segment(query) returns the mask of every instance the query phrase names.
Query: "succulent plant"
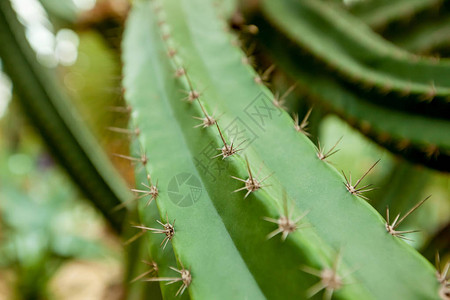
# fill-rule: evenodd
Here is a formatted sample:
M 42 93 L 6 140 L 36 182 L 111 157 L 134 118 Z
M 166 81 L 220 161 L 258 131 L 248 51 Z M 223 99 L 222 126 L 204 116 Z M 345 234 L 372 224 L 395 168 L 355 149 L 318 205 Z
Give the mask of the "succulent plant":
M 124 222 L 130 260 L 129 279 L 149 281 L 131 284 L 129 298 L 196 299 L 303 299 L 311 297 L 350 299 L 446 299 L 448 291 L 445 269 L 439 272 L 406 241 L 412 230 L 401 226 L 404 220 L 429 198 L 407 208 L 403 216 L 380 215 L 367 200 L 373 187 L 363 180 L 379 161 L 375 162 L 356 180 L 348 173 L 339 171 L 328 161 L 338 146 L 316 146 L 307 135 L 307 118 L 293 120 L 280 101 L 265 84 L 272 67 L 260 75 L 255 71 L 227 22 L 237 8 L 236 1 L 188 0 L 142 0 L 134 2 L 126 23 L 122 48 L 124 98 L 128 105 L 121 110 L 131 112 L 129 128 L 113 130 L 131 134 L 131 154 L 118 154 L 134 166 L 136 185 L 131 190 L 136 195 L 132 203 L 128 192 L 90 136 L 68 107 L 65 96 L 55 88 L 51 77 L 43 74 L 31 57 L 23 31 L 6 1 L 1 2 L 0 37 L 11 47 L 0 47 L 0 54 L 25 106 L 34 105 L 29 113 L 71 174 L 117 229 Z M 240 30 L 259 34 L 258 42 L 265 46 L 275 62 L 297 81 L 302 92 L 341 116 L 370 137 L 393 152 L 436 169 L 448 171 L 449 141 L 448 99 L 450 88 L 446 79 L 450 71 L 447 61 L 436 62 L 401 50 L 377 36 L 359 20 L 328 2 L 313 0 L 261 0 L 256 9 L 244 9 L 245 16 L 259 26 L 238 25 Z M 127 209 L 127 218 L 122 214 L 110 211 L 118 206 Z M 32 92 L 25 87 L 30 82 L 34 83 Z M 89 186 L 101 185 L 101 192 Z

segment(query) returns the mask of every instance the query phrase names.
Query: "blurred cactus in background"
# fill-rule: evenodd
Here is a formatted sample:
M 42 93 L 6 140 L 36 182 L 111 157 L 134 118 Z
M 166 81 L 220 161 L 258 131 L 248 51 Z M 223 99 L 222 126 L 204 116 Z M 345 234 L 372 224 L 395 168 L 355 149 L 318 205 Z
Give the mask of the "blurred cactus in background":
M 450 64 L 447 57 L 449 4 L 442 0 L 348 1 L 326 0 L 261 0 L 257 1 L 169 0 L 40 1 L 6 0 L 0 2 L 0 52 L 6 92 L 10 81 L 15 98 L 0 124 L 4 133 L 0 137 L 9 146 L 2 154 L 0 191 L 2 267 L 14 273 L 17 299 L 63 299 L 51 288 L 59 266 L 75 259 L 111 257 L 115 267 L 121 261 L 123 282 L 116 290 L 117 282 L 108 282 L 102 297 L 108 299 L 449 299 L 450 192 L 449 188 L 450 154 Z M 115 247 L 59 229 L 71 219 L 78 202 L 68 204 L 67 183 L 44 164 L 35 164 L 29 155 L 26 179 L 9 175 L 22 165 L 20 147 L 29 139 L 28 150 L 36 143 L 31 132 L 25 135 L 20 115 L 25 114 L 32 127 L 39 133 L 48 150 L 102 216 L 108 229 L 104 239 L 122 238 L 124 255 Z

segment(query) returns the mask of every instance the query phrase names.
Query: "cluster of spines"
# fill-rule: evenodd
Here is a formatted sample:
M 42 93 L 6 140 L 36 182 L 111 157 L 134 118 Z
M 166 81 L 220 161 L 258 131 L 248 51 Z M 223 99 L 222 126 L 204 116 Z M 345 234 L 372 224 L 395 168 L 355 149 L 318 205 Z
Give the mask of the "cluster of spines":
M 167 45 L 171 35 L 167 32 L 162 34 L 162 38 L 167 47 L 167 53 L 175 68 L 175 78 L 185 78 L 185 82 L 188 89 L 185 100 L 189 103 L 197 102 L 204 117 L 193 117 L 203 122 L 194 127 L 206 128 L 215 125 L 223 144 L 223 148 L 217 148 L 220 152 L 216 157 L 220 156 L 225 159 L 236 154 L 241 150 L 231 140 L 228 144 L 215 117 L 208 114 L 201 100 L 201 94 L 194 87 L 185 68 L 178 64 L 175 58 L 177 54 L 175 49 Z M 326 298 L 331 299 L 333 292 L 340 289 L 344 284 L 344 278 L 349 275 L 342 276 L 338 275 L 339 254 L 333 265 L 319 270 L 308 267 L 302 267 L 304 271 L 320 278 L 320 282 L 309 290 L 308 295 L 312 296 L 324 289 Z M 310 211 L 307 211 L 294 219 L 288 208 L 286 193 L 283 198 L 284 208 L 278 219 L 263 217 L 266 221 L 277 224 L 278 228 L 267 235 L 269 239 L 280 233 L 283 241 L 292 233 L 304 227 L 300 222 Z M 182 282 L 175 296 L 181 295 L 188 288 L 192 281 L 191 271 L 185 268 L 180 260 L 181 269 L 169 268 L 181 275 L 177 277 L 154 277 L 143 279 L 147 281 L 166 281 L 170 284 L 177 282 Z M 136 239 L 148 231 L 166 235 L 160 246 L 164 249 L 169 241 L 175 236 L 174 220 L 171 224 L 167 215 L 165 222 L 157 220 L 163 229 L 152 228 L 141 224 L 133 226 L 142 230 L 132 240 Z M 234 191 L 234 193 L 246 189 L 245 199 L 249 194 L 267 186 L 262 184 L 272 173 L 259 181 L 253 174 L 247 156 L 245 159 L 248 176 L 246 180 L 233 176 L 232 178 L 244 182 L 245 186 Z M 362 193 L 372 190 L 368 185 L 358 189 L 358 185 L 379 161 L 377 161 L 353 186 L 344 174 L 346 181 L 345 186 L 349 193 L 368 200 Z M 131 189 L 135 192 L 141 194 L 137 198 L 149 197 L 147 206 L 158 197 L 157 184 L 153 185 L 150 175 L 147 173 L 148 184 L 141 184 L 149 190 Z M 387 214 L 386 230 L 391 235 L 405 239 L 402 234 L 416 231 L 395 231 L 396 227 L 410 214 L 428 199 L 427 197 L 410 210 L 400 221 L 389 224 L 389 218 Z M 298 116 L 294 118 L 294 129 L 308 136 L 307 127 L 311 108 L 305 116 L 302 122 L 298 123 Z M 334 150 L 341 139 L 326 153 L 319 144 L 317 151 L 317 158 L 324 161 L 339 150 Z M 137 277 L 134 281 L 141 279 L 149 275 L 157 276 L 158 268 L 156 262 L 147 263 L 151 269 Z M 131 161 L 140 163 L 145 167 L 148 161 L 144 151 L 139 158 L 122 155 L 116 155 Z M 293 89 L 291 86 L 281 98 L 275 97 L 273 102 L 275 106 L 282 108 L 284 99 Z M 254 81 L 261 85 L 273 69 L 272 66 L 260 76 L 256 76 Z M 115 128 L 113 131 L 139 136 L 139 129 L 129 130 Z M 161 6 L 155 5 L 154 9 L 157 17 L 162 10 Z M 161 18 L 157 25 L 162 26 L 166 22 Z

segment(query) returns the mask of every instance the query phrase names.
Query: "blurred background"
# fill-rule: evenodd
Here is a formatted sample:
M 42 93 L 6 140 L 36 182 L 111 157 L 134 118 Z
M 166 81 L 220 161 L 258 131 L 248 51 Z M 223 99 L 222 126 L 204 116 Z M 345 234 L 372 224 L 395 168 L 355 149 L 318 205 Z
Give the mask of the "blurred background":
M 122 240 L 110 227 L 100 214 L 71 181 L 67 173 L 53 160 L 39 134 L 25 116 L 14 92 L 14 86 L 2 69 L 0 59 L 0 299 L 121 299 L 125 296 L 126 250 Z M 26 28 L 26 36 L 41 65 L 54 71 L 73 104 L 116 167 L 130 185 L 134 182 L 132 168 L 128 162 L 115 158 L 112 153 L 128 153 L 128 140 L 107 127 L 127 128 L 127 116 L 115 113 L 111 108 L 124 106 L 121 87 L 120 42 L 129 4 L 126 0 L 10 0 L 21 22 Z M 322 145 L 335 145 L 337 135 L 343 137 L 338 147 L 340 151 L 330 159 L 337 169 L 352 173 L 353 178 L 359 178 L 378 158 L 382 161 L 368 176 L 366 181 L 383 188 L 370 193 L 371 203 L 384 215 L 385 204 L 391 204 L 395 212 L 404 211 L 428 195 L 432 195 L 429 201 L 406 221 L 408 226 L 422 229 L 410 243 L 432 261 L 438 249 L 444 257 L 449 255 L 450 227 L 450 175 L 410 163 L 392 154 L 376 144 L 333 114 L 324 113 L 315 119 L 313 113 L 311 119 L 312 140 L 320 139 Z M 418 53 L 446 57 L 450 52 L 450 14 L 444 13 L 410 15 L 405 11 L 404 18 L 390 22 L 390 27 L 375 18 L 368 24 L 385 37 L 408 49 L 402 38 L 425 27 L 436 36 L 423 46 L 415 48 Z M 303 115 L 312 104 L 294 91 L 285 101 L 289 111 Z M 363 19 L 368 6 L 357 7 L 357 0 L 341 2 L 334 0 Z M 270 81 L 277 86 L 288 86 L 282 72 L 275 70 Z M 407 185 L 401 179 L 407 176 L 409 180 Z

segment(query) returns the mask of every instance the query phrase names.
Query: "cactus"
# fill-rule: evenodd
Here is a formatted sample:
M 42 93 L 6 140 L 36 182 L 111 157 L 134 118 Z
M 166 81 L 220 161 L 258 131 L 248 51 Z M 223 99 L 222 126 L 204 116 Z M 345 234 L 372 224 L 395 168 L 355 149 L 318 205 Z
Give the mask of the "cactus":
M 258 26 L 264 26 L 262 31 L 267 30 L 268 26 L 274 26 L 308 56 L 318 60 L 319 64 L 330 69 L 337 74 L 342 82 L 367 99 L 383 105 L 409 111 L 445 118 L 449 113 L 448 98 L 449 88 L 445 82 L 449 72 L 449 65 L 447 61 L 437 62 L 431 58 L 419 57 L 398 48 L 376 35 L 359 20 L 342 10 L 330 4 L 326 4 L 321 1 L 304 1 L 287 0 L 283 1 L 262 1 L 260 9 L 271 25 L 263 22 L 260 17 L 255 20 Z M 386 94 L 392 96 L 387 99 Z M 326 36 L 321 33 L 327 32 Z
M 123 47 L 125 97 L 133 109 L 131 128 L 138 128 L 140 133 L 132 146 L 136 158 L 147 156 L 149 161 L 136 167 L 137 187 L 147 198 L 138 204 L 140 229 L 145 229 L 150 258 L 158 264 L 158 277 L 152 276 L 147 281 L 160 281 L 163 298 L 168 299 L 180 294 L 196 299 L 264 298 L 275 299 L 306 298 L 314 284 L 325 289 L 325 295 L 351 299 L 438 299 L 439 282 L 435 279 L 433 267 L 410 247 L 387 232 L 384 219 L 361 198 L 352 182 L 347 181 L 332 167 L 317 156 L 317 150 L 306 136 L 296 131 L 292 120 L 287 113 L 273 105 L 273 96 L 261 82 L 261 78 L 247 65 L 242 52 L 232 44 L 235 40 L 224 28 L 226 24 L 218 18 L 219 10 L 211 1 L 201 0 L 180 1 L 136 1 L 128 20 Z M 264 116 L 251 110 L 255 103 L 267 110 Z M 186 193 L 178 189 L 177 183 L 192 190 Z M 335 263 L 342 255 L 342 261 L 337 268 Z M 239 129 L 243 135 L 236 135 L 233 129 Z
M 67 97 L 58 89 L 53 77 L 36 62 L 8 1 L 0 1 L 0 54 L 24 106 L 45 137 L 47 142 L 73 177 L 119 231 L 125 214 L 111 213 L 112 207 L 128 207 L 125 234 L 128 250 L 128 299 L 304 299 L 308 297 L 350 299 L 443 299 L 449 287 L 443 271 L 439 269 L 438 278 L 432 265 L 407 243 L 409 228 L 403 228 L 403 220 L 428 199 L 411 205 L 398 217 L 381 216 L 369 203 L 371 186 L 364 182 L 366 176 L 379 162 L 367 167 L 364 176 L 356 180 L 346 172 L 339 173 L 329 162 L 336 146 L 325 149 L 312 143 L 306 133 L 306 121 L 293 120 L 265 84 L 272 68 L 260 75 L 253 69 L 226 22 L 233 14 L 237 1 L 189 0 L 136 0 L 127 21 L 122 48 L 124 97 L 132 109 L 129 128 L 112 130 L 132 133 L 131 154 L 117 154 L 135 166 L 136 184 L 133 188 L 137 210 L 127 203 L 128 193 L 107 158 L 68 103 Z M 357 119 L 356 123 L 377 141 L 387 146 L 409 140 L 412 146 L 401 154 L 436 168 L 448 161 L 448 121 L 444 120 L 449 86 L 443 78 L 448 72 L 447 62 L 436 63 L 426 59 L 414 62 L 415 57 L 375 37 L 366 27 L 341 11 L 332 11 L 321 2 L 304 0 L 296 4 L 284 1 L 261 1 L 267 17 L 319 61 L 319 65 L 328 66 L 340 76 L 341 84 L 333 82 L 328 75 L 307 73 L 296 65 L 291 73 L 300 80 L 301 88 L 349 120 Z M 317 30 L 331 30 L 338 24 L 356 25 L 346 30 L 334 30 L 339 37 L 331 39 L 305 25 L 318 25 Z M 367 101 L 360 85 L 366 83 L 376 86 L 370 98 L 378 97 L 383 106 Z M 436 160 L 424 160 L 424 150 L 432 147 Z M 375 68 L 367 58 L 386 59 L 386 63 Z M 342 47 L 329 53 L 325 49 L 329 40 Z M 419 69 L 410 87 L 407 69 Z M 299 37 L 296 29 L 311 29 L 314 34 Z M 408 111 L 426 108 L 424 116 L 410 115 Z M 361 57 L 348 43 L 366 51 L 367 57 Z M 255 33 L 256 27 L 238 25 L 239 29 Z M 429 73 L 436 79 L 429 96 Z M 256 19 L 265 33 L 267 22 Z M 410 89 L 407 97 L 398 97 L 405 89 Z M 293 14 L 309 12 L 300 20 Z M 380 115 L 389 116 L 389 120 L 380 121 Z M 386 91 L 393 95 L 380 97 Z M 387 134 L 391 139 L 380 139 Z M 270 8 L 275 14 L 266 14 Z

